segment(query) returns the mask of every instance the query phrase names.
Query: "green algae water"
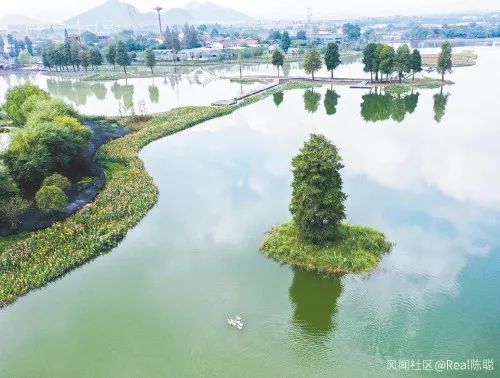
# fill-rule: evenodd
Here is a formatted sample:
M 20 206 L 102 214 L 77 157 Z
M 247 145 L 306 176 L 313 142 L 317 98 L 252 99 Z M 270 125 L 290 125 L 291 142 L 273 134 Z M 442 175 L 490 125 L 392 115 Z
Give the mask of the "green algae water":
M 498 165 L 500 158 L 500 111 L 496 91 L 485 84 L 499 81 L 500 48 L 488 47 L 474 48 L 479 56 L 477 66 L 456 69 L 451 78 L 457 84 L 443 88 L 419 90 L 396 96 L 338 86 L 288 91 L 148 145 L 140 154 L 160 190 L 159 202 L 112 253 L 99 258 L 0 311 L 0 377 L 111 377 L 171 376 L 176 377 L 275 377 L 498 376 L 500 328 L 500 199 Z M 291 160 L 311 133 L 322 133 L 336 144 L 343 159 L 348 221 L 381 229 L 396 245 L 372 274 L 326 278 L 278 264 L 262 256 L 257 248 L 266 229 L 289 219 Z M 440 361 L 479 360 L 483 370 L 438 371 Z M 241 331 L 226 324 L 227 318 L 240 314 L 245 324 Z M 433 361 L 432 369 L 423 370 L 423 361 Z

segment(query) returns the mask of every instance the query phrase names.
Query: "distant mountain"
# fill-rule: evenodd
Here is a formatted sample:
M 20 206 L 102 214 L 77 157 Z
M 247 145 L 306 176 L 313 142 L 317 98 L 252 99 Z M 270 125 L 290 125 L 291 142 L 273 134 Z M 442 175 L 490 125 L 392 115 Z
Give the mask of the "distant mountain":
M 250 21 L 251 17 L 243 13 L 237 11 L 231 8 L 227 8 L 221 7 L 211 2 L 198 2 L 194 1 L 186 6 L 186 10 L 200 23 L 241 23 Z
M 133 6 L 118 0 L 109 0 L 104 3 L 83 13 L 73 17 L 65 22 L 66 24 L 73 25 L 93 25 L 97 24 L 116 25 L 142 25 L 155 24 L 157 15 L 153 12 L 143 13 Z
M 182 24 L 189 23 L 193 23 L 197 21 L 194 18 L 189 12 L 184 9 L 180 8 L 171 8 L 161 13 L 162 23 L 169 25 Z
M 155 12 L 151 12 L 143 13 L 133 6 L 119 0 L 109 0 L 104 3 L 83 13 L 73 17 L 65 22 L 66 24 L 73 25 L 93 25 L 97 24 L 110 25 L 155 25 L 157 21 L 157 16 Z M 161 13 L 162 22 L 168 25 L 190 23 L 240 23 L 250 21 L 250 17 L 242 13 L 229 8 L 224 8 L 210 2 L 194 2 L 189 4 L 186 8 L 173 8 L 166 10 Z
M 22 15 L 16 14 L 9 14 L 11 15 L 6 15 L 0 18 L 0 25 L 37 25 L 41 23 L 38 21 Z

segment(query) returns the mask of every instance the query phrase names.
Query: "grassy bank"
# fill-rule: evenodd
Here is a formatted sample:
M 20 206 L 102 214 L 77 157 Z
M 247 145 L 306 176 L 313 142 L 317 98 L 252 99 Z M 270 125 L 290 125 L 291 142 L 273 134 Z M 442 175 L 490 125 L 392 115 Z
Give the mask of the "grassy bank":
M 459 67 L 472 66 L 476 64 L 477 56 L 472 50 L 465 50 L 452 54 L 452 62 L 454 67 Z M 429 66 L 436 67 L 438 59 L 439 54 L 438 53 L 434 54 L 422 54 L 422 64 L 425 66 Z
M 409 92 L 414 89 L 432 89 L 439 88 L 446 85 L 451 85 L 455 83 L 448 80 L 442 81 L 438 79 L 426 78 L 422 78 L 414 81 L 406 82 L 401 83 L 403 84 L 391 84 L 379 85 L 384 87 L 384 92 L 391 94 L 403 94 Z M 374 86 L 379 86 L 378 84 Z
M 246 99 L 236 106 L 226 107 L 183 107 L 149 118 L 144 118 L 129 126 L 136 131 L 120 139 L 113 141 L 99 149 L 95 159 L 106 171 L 106 185 L 96 199 L 73 216 L 46 229 L 23 235 L 12 241 L 0 238 L 4 250 L 0 257 L 0 307 L 5 306 L 32 289 L 40 287 L 98 256 L 112 250 L 125 236 L 128 230 L 136 225 L 156 203 L 158 196 L 158 190 L 137 154 L 145 146 L 153 141 L 180 131 L 213 118 L 229 114 L 240 107 L 248 105 L 279 91 L 290 89 L 308 88 L 312 85 L 291 82 Z
M 261 250 L 263 254 L 283 264 L 288 264 L 301 269 L 327 274 L 340 274 L 354 272 L 365 272 L 372 271 L 378 264 L 384 254 L 390 251 L 391 243 L 386 240 L 384 234 L 368 227 L 346 224 L 341 224 L 339 239 L 328 245 L 320 246 L 305 243 L 298 235 L 298 231 L 293 221 L 272 228 L 266 235 L 261 244 Z

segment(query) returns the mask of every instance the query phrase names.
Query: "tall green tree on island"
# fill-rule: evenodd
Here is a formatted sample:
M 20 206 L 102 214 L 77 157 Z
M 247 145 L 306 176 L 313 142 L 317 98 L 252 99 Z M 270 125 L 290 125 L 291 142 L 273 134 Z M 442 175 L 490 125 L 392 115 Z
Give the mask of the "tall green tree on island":
M 279 78 L 279 73 L 280 67 L 282 67 L 284 63 L 284 55 L 277 49 L 273 52 L 272 57 L 272 64 L 277 67 L 278 75 Z
M 154 74 L 153 69 L 156 64 L 156 58 L 154 53 L 152 49 L 147 49 L 145 52 L 144 59 L 146 67 L 150 68 L 152 76 Z
M 422 58 L 420 53 L 418 49 L 414 49 L 412 52 L 411 56 L 411 60 L 412 80 L 416 79 L 415 78 L 415 73 L 421 72 L 422 70 Z
M 292 159 L 293 175 L 292 190 L 292 199 L 289 207 L 295 224 L 304 240 L 317 244 L 325 243 L 333 240 L 338 237 L 338 230 L 340 223 L 345 217 L 345 201 L 347 196 L 342 190 L 342 178 L 339 171 L 344 167 L 336 147 L 323 135 L 311 134 L 310 138 L 304 145 L 297 156 Z
M 437 68 L 438 73 L 440 73 L 442 77 L 442 81 L 444 81 L 444 76 L 446 72 L 450 73 L 453 65 L 452 62 L 452 48 L 449 42 L 445 41 L 443 43 L 441 47 L 441 51 L 438 57 L 437 66 L 436 70 Z
M 308 49 L 305 54 L 304 61 L 304 69 L 307 74 L 311 74 L 312 76 L 312 80 L 314 80 L 314 73 L 317 71 L 321 69 L 322 65 L 321 57 L 319 52 L 317 50 L 313 49 Z
M 291 43 L 290 37 L 288 32 L 286 31 L 284 31 L 281 37 L 280 48 L 286 53 L 290 47 Z
M 112 44 L 108 46 L 105 52 L 105 57 L 108 63 L 113 65 L 113 69 L 115 69 L 116 61 L 116 45 L 114 44 Z
M 325 64 L 327 68 L 331 73 L 331 77 L 333 80 L 333 70 L 341 63 L 340 59 L 339 48 L 338 44 L 332 42 L 327 44 L 324 59 Z
M 116 51 L 116 64 L 124 68 L 124 73 L 127 74 L 126 67 L 131 64 L 131 60 L 126 47 L 124 43 L 120 40 L 117 44 Z
M 412 67 L 411 62 L 411 53 L 409 47 L 405 44 L 401 44 L 398 48 L 395 54 L 394 63 L 394 68 L 398 75 L 399 82 L 401 83 L 403 78 L 406 73 L 411 72 Z

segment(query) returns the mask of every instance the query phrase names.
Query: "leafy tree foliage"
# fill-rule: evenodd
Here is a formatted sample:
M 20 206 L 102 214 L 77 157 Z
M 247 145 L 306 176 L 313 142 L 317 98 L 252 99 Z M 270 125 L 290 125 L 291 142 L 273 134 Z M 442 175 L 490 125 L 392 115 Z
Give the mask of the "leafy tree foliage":
M 115 44 L 111 44 L 106 48 L 105 55 L 106 61 L 110 64 L 112 64 L 114 68 L 116 64 L 116 46 Z
M 288 32 L 286 31 L 284 31 L 281 37 L 281 41 L 280 45 L 282 50 L 286 53 L 290 47 L 291 43 L 290 37 Z
M 347 37 L 348 40 L 357 40 L 360 38 L 361 34 L 361 30 L 359 25 L 350 23 L 345 23 L 342 28 L 344 33 Z
M 371 76 L 371 81 L 373 81 L 373 73 L 378 71 L 377 43 L 370 43 L 364 48 L 363 53 L 362 63 L 365 65 L 364 66 L 363 70 L 366 72 L 370 72 Z
M 327 68 L 331 73 L 331 77 L 333 78 L 333 70 L 341 63 L 340 59 L 339 48 L 338 44 L 333 42 L 327 44 L 324 58 L 325 64 Z
M 127 72 L 125 68 L 131 64 L 131 60 L 129 54 L 128 56 L 128 51 L 125 45 L 122 41 L 118 41 L 116 48 L 116 63 L 124 69 L 125 75 Z
M 55 186 L 65 191 L 69 190 L 71 187 L 71 183 L 69 179 L 58 173 L 55 173 L 50 176 L 46 177 L 43 181 L 42 186 Z
M 301 40 L 307 40 L 307 35 L 305 30 L 299 30 L 296 35 L 296 39 Z
M 304 145 L 297 156 L 292 159 L 293 175 L 294 176 L 292 186 L 293 190 L 290 208 L 294 222 L 299 230 L 301 237 L 310 242 L 318 244 L 324 243 L 334 240 L 338 235 L 338 228 L 341 222 L 345 217 L 345 208 L 344 203 L 347 196 L 342 190 L 342 178 L 339 171 L 344 167 L 336 147 L 322 135 L 312 134 L 310 138 Z
M 12 87 L 8 89 L 5 97 L 6 101 L 4 108 L 7 114 L 12 121 L 18 126 L 24 125 L 27 116 L 26 111 L 23 111 L 22 107 L 25 102 L 29 100 L 30 97 L 35 96 L 38 98 L 47 98 L 49 97 L 48 93 L 39 88 L 35 86 L 30 84 L 20 86 Z
M 312 79 L 314 80 L 314 73 L 319 70 L 321 69 L 322 65 L 321 57 L 319 52 L 317 50 L 313 49 L 308 49 L 305 54 L 304 61 L 304 68 L 305 72 L 312 75 Z
M 415 73 L 421 72 L 422 70 L 422 58 L 420 53 L 418 49 L 414 49 L 412 52 L 411 57 L 411 66 L 412 76 L 412 80 L 414 80 Z
M 436 68 L 439 74 L 440 73 L 442 77 L 442 81 L 444 81 L 444 76 L 446 72 L 450 73 L 452 69 L 453 64 L 452 63 L 452 48 L 449 42 L 445 41 L 443 43 L 441 47 L 441 51 L 438 57 L 437 68 Z
M 8 224 L 11 229 L 16 229 L 20 222 L 20 218 L 23 213 L 27 210 L 30 205 L 28 201 L 24 199 L 19 195 L 12 195 L 4 200 L 0 201 L 0 221 Z
M 93 47 L 88 50 L 87 57 L 88 64 L 94 68 L 92 69 L 95 69 L 103 63 L 103 57 L 101 53 L 96 47 Z
M 48 185 L 50 186 L 43 186 L 36 192 L 35 198 L 36 204 L 39 209 L 47 213 L 60 212 L 65 210 L 68 204 L 68 198 L 62 189 L 56 186 Z
M 156 64 L 156 58 L 154 53 L 152 49 L 147 49 L 145 52 L 144 59 L 146 67 L 150 68 L 152 75 L 153 73 L 153 69 Z
M 277 67 L 278 75 L 279 77 L 279 71 L 280 67 L 282 67 L 284 63 L 284 56 L 282 52 L 277 49 L 273 52 L 272 57 L 272 64 L 276 67 Z
M 88 46 L 92 46 L 98 44 L 99 42 L 99 40 L 96 34 L 89 31 L 84 31 L 80 36 L 80 40 L 82 41 L 84 45 Z
M 398 48 L 395 54 L 394 63 L 394 70 L 398 73 L 398 77 L 400 84 L 405 74 L 411 72 L 412 68 L 411 52 L 407 44 L 401 44 Z
M 379 66 L 380 71 L 382 74 L 386 74 L 387 81 L 389 76 L 394 71 L 395 51 L 393 47 L 388 45 L 383 44 L 380 48 L 378 52 Z

